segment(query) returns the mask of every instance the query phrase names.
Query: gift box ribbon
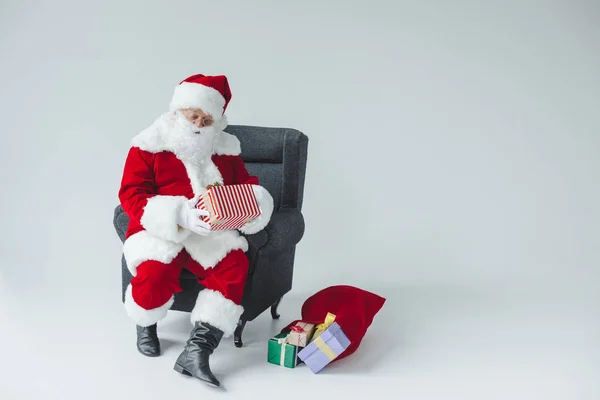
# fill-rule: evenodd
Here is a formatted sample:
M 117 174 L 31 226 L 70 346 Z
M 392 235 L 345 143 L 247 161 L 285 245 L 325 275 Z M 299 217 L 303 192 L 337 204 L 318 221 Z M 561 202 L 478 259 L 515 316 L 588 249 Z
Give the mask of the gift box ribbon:
M 315 333 L 313 335 L 313 340 L 316 340 L 320 334 L 329 328 L 335 321 L 336 315 L 328 312 L 324 322 L 320 324 L 319 323 L 316 327 Z
M 277 339 L 278 345 L 279 343 L 281 347 L 280 356 L 280 365 L 284 366 L 285 362 L 285 355 L 286 345 L 288 342 L 286 337 L 283 338 L 279 338 Z
M 314 340 L 315 344 L 329 360 L 334 360 L 337 356 L 335 353 L 327 343 L 320 337 L 319 337 Z

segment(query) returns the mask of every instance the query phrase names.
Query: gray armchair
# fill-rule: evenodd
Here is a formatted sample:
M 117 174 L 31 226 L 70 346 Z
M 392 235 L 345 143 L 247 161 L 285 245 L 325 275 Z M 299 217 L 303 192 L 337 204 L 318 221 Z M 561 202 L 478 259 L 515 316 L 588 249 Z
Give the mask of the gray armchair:
M 234 341 L 237 348 L 242 346 L 242 333 L 247 321 L 252 321 L 270 306 L 273 319 L 279 318 L 277 307 L 281 299 L 292 287 L 293 271 L 296 246 L 304 235 L 304 219 L 301 211 L 302 207 L 307 159 L 308 139 L 303 133 L 292 129 L 258 127 L 231 125 L 225 131 L 238 137 L 241 143 L 242 157 L 246 164 L 249 173 L 258 177 L 261 185 L 269 191 L 274 200 L 274 211 L 270 222 L 264 230 L 252 235 L 246 235 L 249 245 L 248 254 L 250 267 L 242 302 L 245 311 L 241 317 L 234 335 Z M 198 293 L 203 287 L 189 271 L 183 269 L 179 279 L 183 291 L 176 294 L 172 310 L 191 312 Z M 121 241 L 124 242 L 129 219 L 119 204 L 114 211 L 113 223 Z M 122 301 L 124 301 L 126 288 L 132 278 L 122 255 Z

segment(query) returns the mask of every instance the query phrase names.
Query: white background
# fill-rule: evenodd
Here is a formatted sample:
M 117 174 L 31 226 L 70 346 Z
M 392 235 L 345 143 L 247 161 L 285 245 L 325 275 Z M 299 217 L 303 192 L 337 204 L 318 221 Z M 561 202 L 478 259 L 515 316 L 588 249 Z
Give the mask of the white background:
M 3 314 L 11 328 L 0 329 L 9 344 L 39 340 L 39 331 L 53 327 L 67 353 L 71 341 L 109 320 L 131 334 L 120 304 L 120 243 L 111 223 L 129 140 L 167 108 L 174 85 L 194 73 L 228 75 L 234 96 L 228 111 L 229 123 L 297 128 L 310 137 L 304 208 L 307 230 L 297 252 L 294 286 L 285 318 L 295 318 L 304 297 L 330 284 L 353 284 L 390 298 L 367 337 L 379 344 L 385 337 L 395 342 L 394 359 L 381 360 L 379 376 L 408 373 L 407 359 L 429 366 L 421 376 L 393 389 L 414 399 L 429 394 L 440 378 L 462 371 L 465 382 L 479 381 L 483 392 L 468 391 L 469 384 L 439 386 L 445 398 L 491 392 L 515 399 L 518 385 L 530 384 L 531 393 L 594 399 L 589 377 L 598 376 L 600 259 L 600 73 L 600 4 L 595 1 L 313 1 L 90 1 L 11 1 L 0 4 L 0 114 L 2 118 L 0 278 Z M 23 382 L 2 375 L 0 389 L 31 396 L 43 393 L 67 399 L 52 385 L 18 393 Z M 16 359 L 28 351 L 29 363 L 51 367 L 60 353 L 43 352 L 43 362 L 35 360 L 36 349 L 13 347 Z M 3 359 L 2 372 L 33 378 L 27 362 Z M 259 349 L 271 332 L 249 327 Z M 116 335 L 108 345 L 135 351 L 132 344 Z M 461 370 L 453 356 L 470 358 L 474 364 Z M 414 339 L 426 352 L 407 352 L 405 346 Z M 64 371 L 79 370 L 75 355 Z M 288 388 L 309 383 L 295 377 Z M 503 380 L 506 392 L 498 391 L 496 379 Z M 132 366 L 144 362 L 131 354 Z M 358 354 L 347 369 L 362 362 Z M 491 355 L 505 355 L 505 365 Z M 519 367 L 525 375 L 509 376 Z

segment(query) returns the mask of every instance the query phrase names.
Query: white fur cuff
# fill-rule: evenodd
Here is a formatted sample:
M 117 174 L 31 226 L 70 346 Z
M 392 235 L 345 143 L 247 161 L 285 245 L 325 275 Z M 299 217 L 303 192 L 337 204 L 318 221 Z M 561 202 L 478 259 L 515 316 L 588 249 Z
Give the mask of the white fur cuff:
M 196 322 L 205 322 L 223 331 L 225 337 L 231 336 L 235 330 L 238 322 L 244 310 L 243 307 L 226 298 L 219 292 L 208 289 L 204 289 L 199 292 L 194 309 L 192 310 L 190 318 L 192 325 Z
M 168 196 L 158 195 L 148 199 L 144 212 L 141 218 L 141 223 L 148 232 L 162 239 L 179 243 L 189 236 L 191 232 L 178 226 L 177 219 L 179 209 L 188 201 L 186 197 L 182 196 Z
M 273 212 L 274 206 L 274 202 L 271 195 L 264 187 L 257 185 L 253 185 L 253 190 L 257 199 L 258 204 L 261 211 L 261 215 L 243 226 L 238 230 L 244 234 L 254 234 L 264 229 L 269 222 Z
M 129 317 L 139 326 L 146 327 L 154 324 L 166 317 L 168 311 L 174 302 L 174 297 L 172 296 L 168 302 L 161 306 L 150 310 L 145 309 L 136 304 L 133 298 L 131 285 L 127 286 L 124 305 L 125 309 Z

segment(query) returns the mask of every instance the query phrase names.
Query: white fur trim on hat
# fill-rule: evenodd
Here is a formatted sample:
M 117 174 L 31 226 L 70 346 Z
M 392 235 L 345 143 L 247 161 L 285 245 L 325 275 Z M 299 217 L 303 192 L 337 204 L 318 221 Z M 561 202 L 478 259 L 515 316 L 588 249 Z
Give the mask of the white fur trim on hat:
M 175 88 L 173 96 L 169 108 L 171 112 L 179 109 L 192 108 L 198 108 L 210 115 L 215 119 L 220 119 L 224 111 L 225 99 L 218 90 L 201 84 L 188 82 L 183 82 Z

